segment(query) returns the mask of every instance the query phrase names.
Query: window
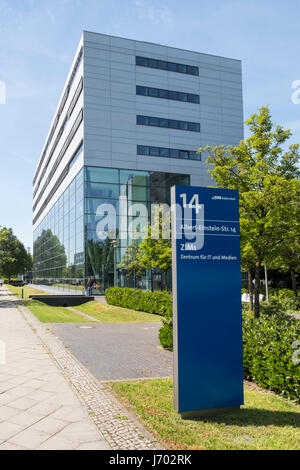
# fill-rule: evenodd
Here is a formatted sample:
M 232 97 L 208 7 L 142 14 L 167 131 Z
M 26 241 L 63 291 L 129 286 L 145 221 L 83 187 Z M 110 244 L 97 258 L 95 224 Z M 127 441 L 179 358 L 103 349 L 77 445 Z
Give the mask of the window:
M 147 96 L 148 94 L 148 88 L 146 87 L 140 86 L 136 86 L 136 94 L 138 95 L 142 95 Z
M 167 148 L 160 148 L 159 151 L 159 155 L 163 157 L 169 157 L 169 149 Z
M 149 147 L 145 146 L 138 145 L 137 148 L 137 154 L 142 155 L 149 155 Z
M 86 190 L 88 197 L 115 199 L 119 198 L 119 185 L 115 184 L 107 183 L 99 183 L 94 182 L 90 183 L 86 183 Z
M 195 123 L 189 122 L 188 125 L 188 130 L 191 131 L 196 132 L 200 132 L 200 125 L 199 123 Z
M 161 70 L 166 70 L 174 72 L 188 74 L 198 76 L 199 74 L 199 68 L 196 66 L 192 66 L 170 62 L 148 58 L 136 56 L 136 65 L 141 66 L 160 69 Z
M 149 124 L 150 126 L 154 126 L 158 127 L 160 126 L 159 119 L 160 118 L 153 117 L 149 117 L 148 120 L 149 120 Z
M 158 97 L 159 93 L 159 90 L 155 88 L 149 88 L 148 91 L 149 96 L 154 97 Z
M 183 159 L 188 159 L 189 157 L 189 153 L 190 152 L 186 151 L 181 150 L 180 153 L 180 158 Z
M 150 155 L 153 156 L 159 156 L 159 148 L 157 147 L 150 147 Z
M 175 63 L 168 62 L 168 70 L 170 71 L 177 72 L 177 64 Z
M 169 94 L 168 90 L 166 90 L 160 89 L 159 92 L 159 97 L 165 99 L 169 99 Z
M 179 124 L 179 129 L 184 130 L 188 130 L 188 123 L 184 121 L 180 121 Z
M 148 118 L 146 116 L 142 116 L 138 115 L 137 118 L 137 124 L 140 125 L 148 125 Z
M 180 151 L 177 149 L 170 149 L 170 157 L 173 158 L 179 158 L 180 156 Z
M 193 103 L 199 104 L 199 95 L 192 94 L 188 94 L 187 97 L 188 102 Z
M 157 61 L 158 63 L 158 68 L 162 70 L 167 70 L 168 66 L 167 68 L 167 63 L 168 62 L 159 60 Z
M 188 94 L 180 92 L 178 94 L 177 100 L 186 102 L 187 100 L 188 102 Z
M 176 129 L 180 128 L 179 127 L 179 121 L 173 120 L 169 120 L 169 128 Z
M 200 124 L 191 122 L 174 120 L 162 118 L 143 116 L 137 115 L 136 121 L 138 125 L 146 125 L 158 127 L 167 127 L 171 129 L 177 129 L 195 132 L 200 132 Z
M 118 185 L 119 181 L 119 175 L 118 170 L 107 168 L 91 167 L 87 167 L 86 172 L 86 181 L 91 182 L 117 183 Z
M 168 94 L 168 99 L 173 100 L 178 100 L 178 93 L 175 91 L 169 91 Z
M 148 66 L 154 68 L 158 68 L 158 61 L 155 59 L 148 59 Z
M 73 156 L 69 164 L 69 168 L 71 168 L 77 160 L 81 154 L 81 153 L 83 150 L 83 144 L 80 145 L 80 146 Z
M 148 65 L 148 60 L 146 58 L 140 57 L 136 57 L 136 65 L 144 66 L 147 67 Z
M 187 66 L 187 72 L 185 73 L 189 74 L 194 75 L 199 75 L 199 68 L 194 66 Z
M 152 146 L 148 146 L 138 145 L 137 148 L 137 155 L 155 156 L 185 159 L 196 160 L 201 161 L 201 154 L 199 154 L 195 151 L 176 149 L 165 148 Z M 134 184 L 142 184 L 136 182 Z
M 200 101 L 199 96 L 200 95 L 168 90 L 149 87 L 139 86 L 139 84 L 136 88 L 136 94 L 139 95 L 146 96 L 179 101 L 192 103 L 199 104 Z
M 190 153 L 190 157 L 189 158 L 193 160 L 197 160 L 200 161 L 201 159 L 201 154 L 196 152 L 191 151 Z
M 187 73 L 187 66 L 182 64 L 177 64 L 177 72 L 182 73 Z
M 169 126 L 169 120 L 167 119 L 161 118 L 160 121 L 160 127 L 163 127 L 168 128 Z

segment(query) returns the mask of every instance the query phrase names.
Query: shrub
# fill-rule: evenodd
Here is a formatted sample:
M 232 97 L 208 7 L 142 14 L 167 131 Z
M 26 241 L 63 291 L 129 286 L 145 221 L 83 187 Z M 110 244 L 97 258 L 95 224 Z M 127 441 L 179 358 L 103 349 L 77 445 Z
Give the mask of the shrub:
M 172 325 L 164 324 L 163 325 L 159 331 L 159 338 L 161 346 L 165 349 L 173 350 L 173 327 Z
M 159 332 L 159 336 L 160 344 L 166 349 L 173 350 L 173 321 L 172 308 L 172 304 L 168 304 L 163 320 L 163 325 L 160 330 Z
M 300 339 L 300 324 L 297 320 L 293 320 L 281 315 L 276 315 L 269 313 L 268 315 L 262 314 L 260 318 L 256 319 L 251 315 L 247 314 L 243 314 L 243 335 L 244 357 L 244 377 L 267 389 L 269 389 L 283 396 L 299 401 L 300 393 L 300 366 L 293 363 L 292 358 L 293 352 L 292 345 L 295 341 Z
M 280 289 L 272 293 L 271 298 L 270 300 L 271 304 L 278 305 L 279 308 L 284 311 L 289 310 L 296 310 L 300 309 L 300 298 L 295 296 L 294 292 L 288 289 Z
M 171 294 L 165 291 L 154 292 L 138 290 L 127 288 L 112 287 L 114 288 L 107 289 L 105 293 L 105 297 L 108 304 L 134 309 L 134 310 L 157 314 L 164 316 L 168 308 L 172 307 L 172 298 Z

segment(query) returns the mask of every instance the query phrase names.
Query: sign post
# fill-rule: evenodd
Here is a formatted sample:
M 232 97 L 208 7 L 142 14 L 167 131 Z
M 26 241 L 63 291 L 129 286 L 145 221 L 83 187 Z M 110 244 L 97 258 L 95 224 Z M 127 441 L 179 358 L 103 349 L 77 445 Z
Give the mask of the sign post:
M 183 418 L 211 415 L 220 412 L 237 409 L 243 404 L 243 366 L 242 343 L 241 292 L 239 209 L 238 191 L 232 190 L 183 186 L 175 186 L 171 188 L 172 210 L 172 252 L 174 347 L 174 405 Z

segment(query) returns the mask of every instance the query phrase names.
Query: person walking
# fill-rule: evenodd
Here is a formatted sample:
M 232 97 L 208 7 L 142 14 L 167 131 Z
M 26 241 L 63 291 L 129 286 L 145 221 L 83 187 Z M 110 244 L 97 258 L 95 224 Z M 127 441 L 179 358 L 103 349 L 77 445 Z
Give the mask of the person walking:
M 91 278 L 92 277 L 88 277 L 87 285 L 88 289 L 88 296 L 91 296 L 92 294 L 92 290 L 94 282 Z
M 0 287 L 4 286 L 3 285 L 3 279 L 0 279 Z

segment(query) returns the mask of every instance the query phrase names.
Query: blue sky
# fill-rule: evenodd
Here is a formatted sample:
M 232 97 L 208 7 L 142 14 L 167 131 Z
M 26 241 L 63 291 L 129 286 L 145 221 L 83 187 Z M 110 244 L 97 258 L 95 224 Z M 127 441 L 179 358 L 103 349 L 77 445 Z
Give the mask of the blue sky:
M 26 246 L 32 246 L 32 183 L 33 173 L 37 162 L 82 30 L 87 30 L 164 44 L 171 46 L 241 59 L 243 63 L 244 109 L 245 119 L 261 105 L 269 104 L 275 121 L 292 129 L 294 135 L 290 143 L 300 141 L 300 106 L 291 102 L 291 85 L 294 80 L 300 80 L 299 31 L 300 1 L 296 0 L 285 2 L 281 0 L 216 0 L 209 2 L 202 0 L 91 0 L 0 0 L 0 80 L 6 85 L 6 104 L 0 104 L 0 225 L 11 227 Z

